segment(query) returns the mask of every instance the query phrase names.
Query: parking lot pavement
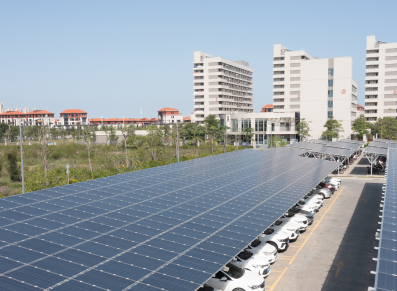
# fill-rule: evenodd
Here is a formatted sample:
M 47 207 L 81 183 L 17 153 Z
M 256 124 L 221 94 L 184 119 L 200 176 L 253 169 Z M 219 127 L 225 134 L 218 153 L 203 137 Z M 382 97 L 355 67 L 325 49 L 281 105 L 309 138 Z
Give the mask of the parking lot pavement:
M 316 215 L 314 223 L 308 228 L 306 232 L 302 233 L 297 241 L 290 244 L 290 248 L 285 253 L 279 253 L 276 263 L 272 265 L 270 274 L 266 281 L 266 291 L 286 291 L 303 290 L 307 291 L 352 290 L 365 290 L 374 284 L 374 276 L 369 272 L 376 269 L 376 262 L 371 259 L 377 255 L 374 246 L 378 245 L 375 239 L 375 233 L 378 228 L 379 214 L 383 179 L 369 178 L 342 178 L 342 185 L 333 196 L 325 201 L 324 205 Z

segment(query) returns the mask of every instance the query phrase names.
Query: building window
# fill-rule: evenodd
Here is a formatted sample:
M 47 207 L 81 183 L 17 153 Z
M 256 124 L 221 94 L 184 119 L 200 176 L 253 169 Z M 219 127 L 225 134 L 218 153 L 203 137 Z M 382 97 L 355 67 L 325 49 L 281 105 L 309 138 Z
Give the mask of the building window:
M 244 131 L 245 128 L 251 127 L 251 119 L 247 119 L 249 120 L 241 120 L 241 127 L 242 129 L 240 130 Z
M 328 108 L 333 108 L 333 101 L 328 101 Z
M 271 123 L 271 131 L 275 131 L 275 124 L 273 123 Z
M 255 121 L 255 131 L 263 131 L 263 126 L 264 120 L 260 119 L 256 120 Z
M 328 70 L 328 76 L 333 76 L 334 74 L 334 70 L 335 69 L 331 68 L 329 69 Z
M 328 97 L 333 97 L 333 90 L 328 90 Z
M 328 111 L 328 118 L 332 117 L 333 115 L 333 111 Z
M 234 132 L 238 132 L 238 120 L 236 119 L 232 119 L 232 131 Z
M 333 79 L 329 79 L 331 80 L 328 80 L 328 87 L 333 87 Z

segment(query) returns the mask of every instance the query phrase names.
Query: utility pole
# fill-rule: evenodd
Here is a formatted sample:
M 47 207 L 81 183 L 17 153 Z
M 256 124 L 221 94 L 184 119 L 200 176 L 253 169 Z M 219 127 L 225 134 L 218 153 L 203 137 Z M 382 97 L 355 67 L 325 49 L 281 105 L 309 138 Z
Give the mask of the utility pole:
M 25 194 L 24 178 L 24 174 L 23 157 L 23 151 L 22 142 L 23 144 L 22 135 L 22 122 L 20 122 L 20 144 L 21 158 L 21 162 L 22 178 L 22 194 Z
M 179 135 L 178 126 L 178 122 L 176 122 L 177 128 L 177 150 L 178 162 L 179 164 Z

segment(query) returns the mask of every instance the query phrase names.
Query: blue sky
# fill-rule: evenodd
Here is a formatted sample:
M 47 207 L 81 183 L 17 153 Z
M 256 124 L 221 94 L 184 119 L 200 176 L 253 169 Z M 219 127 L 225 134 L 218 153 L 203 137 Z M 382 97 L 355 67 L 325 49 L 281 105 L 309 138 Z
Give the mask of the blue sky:
M 65 109 L 78 108 L 87 111 L 90 117 L 139 117 L 139 107 L 142 106 L 144 117 L 156 117 L 158 108 L 167 107 L 177 107 L 185 116 L 193 112 L 193 76 L 192 71 L 193 51 L 201 50 L 214 56 L 221 56 L 230 60 L 246 60 L 254 70 L 254 111 L 259 112 L 261 107 L 272 102 L 272 66 L 273 44 L 281 43 L 291 50 L 303 49 L 320 58 L 353 56 L 353 76 L 359 85 L 359 103 L 364 104 L 365 48 L 367 35 L 376 35 L 377 39 L 388 42 L 397 42 L 397 1 L 239 1 L 230 0 L 203 1 L 71 1 L 12 1 L 0 0 L 0 101 L 8 108 L 24 107 L 46 109 L 57 114 Z

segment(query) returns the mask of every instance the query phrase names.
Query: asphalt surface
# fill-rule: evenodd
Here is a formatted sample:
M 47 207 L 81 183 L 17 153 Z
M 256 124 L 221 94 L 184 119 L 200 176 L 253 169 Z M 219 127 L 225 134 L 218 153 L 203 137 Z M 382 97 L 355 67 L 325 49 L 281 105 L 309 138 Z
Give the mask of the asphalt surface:
M 315 222 L 299 238 L 296 242 L 290 244 L 290 248 L 285 253 L 280 253 L 277 261 L 271 268 L 272 272 L 266 280 L 266 290 L 273 291 L 286 291 L 303 290 L 307 291 L 352 290 L 366 290 L 374 284 L 374 276 L 370 272 L 376 269 L 376 262 L 372 259 L 377 256 L 377 251 L 373 248 L 379 244 L 375 239 L 375 234 L 379 226 L 378 222 L 380 213 L 381 190 L 384 179 L 380 178 L 369 178 L 362 177 L 341 177 L 342 185 L 330 199 L 326 199 L 323 207 L 315 216 Z

